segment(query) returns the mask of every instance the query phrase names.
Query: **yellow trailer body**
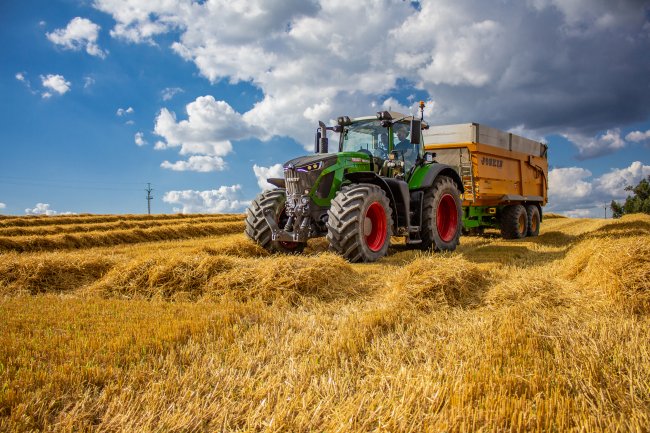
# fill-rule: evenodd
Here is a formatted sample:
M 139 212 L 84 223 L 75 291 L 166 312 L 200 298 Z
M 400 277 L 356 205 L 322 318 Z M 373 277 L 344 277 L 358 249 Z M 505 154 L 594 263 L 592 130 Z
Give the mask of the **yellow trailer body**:
M 543 143 L 477 123 L 432 126 L 423 132 L 424 151 L 435 152 L 435 161 L 453 166 L 462 178 L 464 188 L 463 203 L 465 214 L 464 224 L 466 228 L 489 227 L 500 227 L 513 206 L 520 205 L 530 213 L 534 213 L 533 207 L 537 208 L 538 218 L 541 222 L 542 208 L 547 202 L 548 174 L 547 146 Z M 529 228 L 535 224 L 535 215 L 527 215 Z

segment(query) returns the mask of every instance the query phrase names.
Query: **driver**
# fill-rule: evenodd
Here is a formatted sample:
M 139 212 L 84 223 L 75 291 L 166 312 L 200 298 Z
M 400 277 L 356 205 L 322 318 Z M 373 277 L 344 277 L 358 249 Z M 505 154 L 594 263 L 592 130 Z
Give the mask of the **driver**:
M 404 152 L 411 150 L 411 141 L 406 138 L 409 133 L 406 125 L 398 125 L 396 128 L 396 136 L 399 141 L 395 144 L 394 149 L 399 151 Z
M 417 157 L 417 152 L 411 142 L 407 137 L 410 133 L 407 125 L 399 124 L 394 127 L 394 131 L 396 135 L 395 139 L 395 143 L 393 149 L 400 152 L 406 164 L 405 170 L 408 171 L 413 164 L 414 164 Z

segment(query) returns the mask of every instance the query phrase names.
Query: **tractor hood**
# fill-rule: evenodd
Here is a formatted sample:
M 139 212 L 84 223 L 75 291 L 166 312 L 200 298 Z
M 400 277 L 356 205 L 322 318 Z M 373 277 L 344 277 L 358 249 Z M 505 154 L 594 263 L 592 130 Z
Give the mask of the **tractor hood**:
M 324 168 L 331 165 L 335 163 L 337 159 L 337 154 L 316 154 L 314 155 L 310 155 L 299 157 L 293 159 L 288 161 L 284 164 L 284 168 L 286 169 L 290 168 L 311 170 L 310 166 L 316 164 L 320 166 L 317 168 Z

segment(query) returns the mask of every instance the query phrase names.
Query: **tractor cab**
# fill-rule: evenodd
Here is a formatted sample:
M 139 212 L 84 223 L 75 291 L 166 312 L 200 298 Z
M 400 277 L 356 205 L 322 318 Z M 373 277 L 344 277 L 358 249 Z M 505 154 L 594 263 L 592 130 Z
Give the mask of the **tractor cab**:
M 365 153 L 372 158 L 375 173 L 384 177 L 398 178 L 408 182 L 418 162 L 423 157 L 423 150 L 421 136 L 422 121 L 399 113 L 383 111 L 375 117 L 369 117 L 350 120 L 347 116 L 338 119 L 340 133 L 339 144 L 339 152 L 358 152 Z

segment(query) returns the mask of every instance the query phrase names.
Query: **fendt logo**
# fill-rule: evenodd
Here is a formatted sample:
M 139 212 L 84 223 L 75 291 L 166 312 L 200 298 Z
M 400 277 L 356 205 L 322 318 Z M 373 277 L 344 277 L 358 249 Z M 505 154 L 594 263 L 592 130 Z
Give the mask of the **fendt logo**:
M 481 160 L 481 164 L 484 165 L 500 168 L 503 166 L 503 161 L 499 159 L 491 158 L 487 157 L 483 157 Z

